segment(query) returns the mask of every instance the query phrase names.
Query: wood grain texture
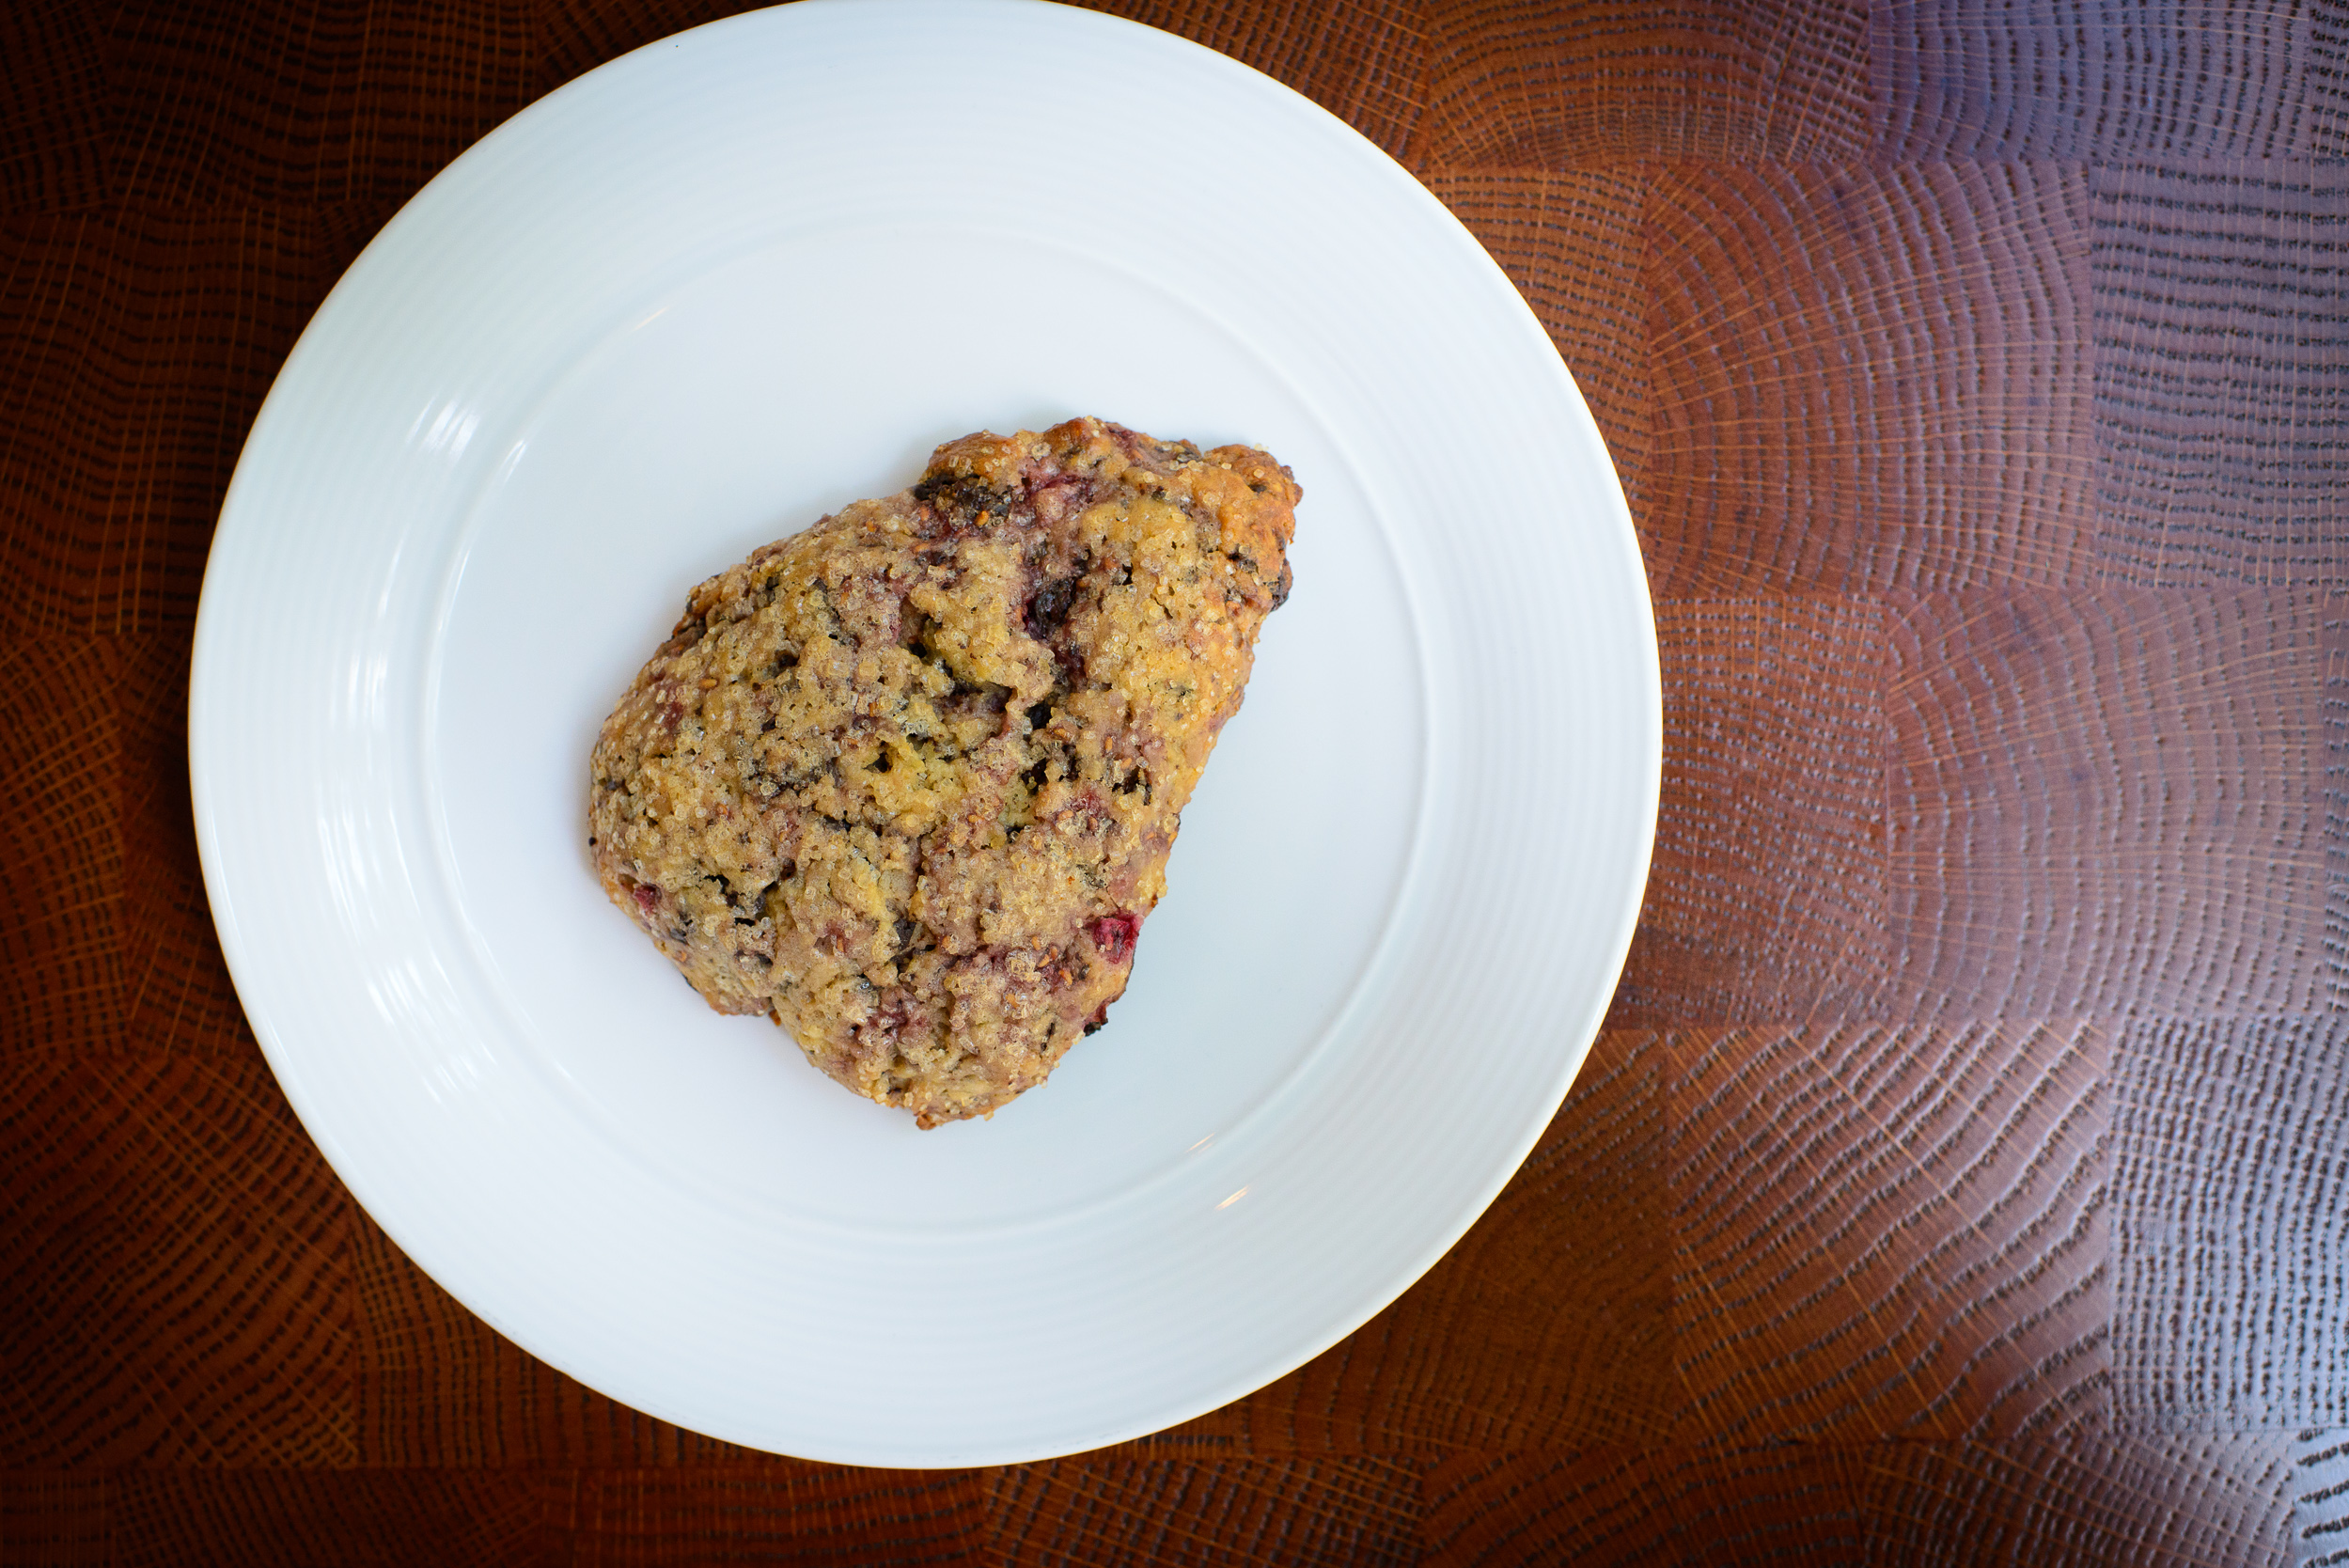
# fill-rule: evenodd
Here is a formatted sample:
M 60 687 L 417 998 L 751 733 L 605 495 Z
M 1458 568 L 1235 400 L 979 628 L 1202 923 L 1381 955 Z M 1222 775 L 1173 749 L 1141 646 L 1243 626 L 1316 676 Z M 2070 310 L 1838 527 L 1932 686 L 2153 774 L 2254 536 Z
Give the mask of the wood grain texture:
M 2163 1430 L 2349 1428 L 2349 1019 L 2335 1013 L 2317 1019 L 2137 1024 L 2122 1033 L 2116 1049 L 2113 1169 L 2118 1403 L 2124 1415 Z
M 2323 985 L 2324 846 L 2321 793 L 2324 601 L 2306 593 L 2252 591 L 2192 594 L 2105 590 L 1919 597 L 1903 604 L 1888 692 L 1891 917 L 1903 1007 L 1957 1016 L 2292 1012 L 2311 1008 Z
M 1720 597 L 1758 591 L 1856 591 L 2082 579 L 2090 499 L 2087 172 L 2077 165 L 1942 165 L 1673 170 L 1650 195 L 1650 439 L 1635 498 L 1652 581 L 1662 595 Z
M 57 212 L 102 201 L 108 193 L 110 135 L 102 11 L 71 0 L 25 0 L 0 9 L 0 212 Z
M 1609 1030 L 1602 1035 L 1558 1117 L 1490 1210 L 1410 1293 L 1325 1355 L 1242 1401 L 1169 1435 L 1252 1454 L 1440 1454 L 1460 1447 L 1496 1449 L 1661 1439 L 1668 1435 L 1673 1379 L 1668 1322 L 1671 1277 L 1662 1221 L 1667 1120 L 1660 1043 L 1652 1030 Z M 1164 1456 L 1137 1444 L 1135 1457 Z
M 349 1228 L 348 1263 L 356 1310 L 355 1456 L 362 1464 L 450 1469 L 519 1465 L 621 1466 L 739 1460 L 745 1450 L 647 1416 L 580 1386 L 499 1336 L 444 1292 L 362 1215 Z
M 2336 1009 L 2349 1003 L 2349 599 L 2339 595 L 2326 598 L 2323 634 L 2324 687 L 2322 713 L 2325 889 L 2325 992 L 2327 1004 Z
M 1823 1568 L 1863 1562 L 1871 1533 L 1858 1451 L 1847 1446 L 1790 1444 L 1742 1447 L 1668 1448 L 1460 1455 L 1434 1467 L 1425 1480 L 1427 1562 L 1449 1568 L 1524 1568 L 1560 1563 L 1601 1568 L 1761 1563 Z
M 990 1549 L 1004 1568 L 1151 1562 L 1175 1564 L 1386 1565 L 1418 1561 L 1417 1466 L 1392 1459 L 1359 1457 L 1345 1459 L 1269 1458 L 1200 1461 L 1076 1460 L 1003 1468 L 991 1474 L 989 1509 L 994 1522 Z
M 0 1558 L 16 1568 L 102 1568 L 112 1560 L 111 1498 L 116 1483 L 103 1472 L 0 1470 Z
M 1312 99 L 1392 154 L 1402 154 L 1420 113 L 1426 55 L 1425 5 L 1418 0 L 1352 0 L 1331 5 L 1263 6 L 1238 0 L 1075 0 L 1086 7 L 1177 35 L 1249 65 Z M 659 5 L 649 0 L 535 0 L 531 24 L 536 57 L 535 85 L 540 94 L 634 48 L 757 7 L 720 0 Z
M 2336 1568 L 2349 1561 L 2349 1429 L 2312 1429 L 2297 1434 L 2292 1448 L 2293 1478 L 2291 1484 L 2293 1510 L 2289 1526 L 2289 1558 L 2292 1568 Z
M 2273 1437 L 2085 1434 L 2074 1442 L 1990 1445 L 1888 1445 L 1869 1451 L 1869 1494 L 1882 1524 L 1872 1531 L 1874 1560 L 1886 1564 L 1930 1562 L 1959 1568 L 2006 1564 L 2073 1568 L 2280 1568 L 2289 1559 L 2294 1473 L 2285 1444 Z
M 1957 1439 L 2069 1435 L 2106 1421 L 2111 1392 L 2105 1041 L 2091 1027 L 2012 1025 L 1948 1030 L 1861 1028 L 1716 1032 L 1670 1037 L 1675 1365 L 1685 1403 L 1679 1436 L 1712 1443 L 1934 1436 Z
M 93 630 L 123 596 L 106 578 L 102 533 L 107 495 L 126 475 L 102 424 L 110 409 L 118 419 L 122 397 L 105 352 L 120 315 L 113 260 L 116 222 L 112 216 L 0 217 L 0 361 L 8 370 L 0 386 L 0 563 L 11 590 L 0 603 L 0 632 L 12 635 Z
M 153 204 L 322 205 L 385 193 L 408 194 L 528 101 L 530 76 L 529 0 L 378 7 L 366 0 L 278 0 L 214 8 L 157 0 L 124 0 L 113 15 L 107 46 L 113 127 L 113 195 L 122 201 Z
M 255 409 L 324 290 L 426 179 L 528 100 L 619 54 L 741 8 L 732 0 L 266 0 L 79 8 L 25 0 L 0 24 L 0 1563 L 1683 1563 L 2349 1567 L 2349 520 L 2340 495 L 2349 404 L 2349 10 L 2334 0 L 1097 0 L 1272 73 L 1402 157 L 1493 252 L 1573 368 L 1624 474 L 1656 592 L 1668 731 L 1654 876 L 1608 1030 L 1534 1154 L 1456 1249 L 1364 1328 L 1272 1387 L 1171 1431 L 1044 1466 L 911 1476 L 756 1456 L 632 1412 L 535 1361 L 434 1286 L 359 1213 L 297 1125 L 258 1053 L 210 929 L 186 797 L 184 696 L 196 589 L 222 493 Z
M 122 859 L 119 931 L 120 982 L 108 1003 L 127 1040 L 145 1051 L 247 1056 L 256 1045 L 222 956 L 196 851 L 187 763 L 190 646 L 180 632 L 161 631 L 106 640 L 118 651 L 119 675 L 113 690 L 119 714 L 122 757 L 118 784 L 117 820 Z
M 482 1568 L 556 1568 L 572 1560 L 568 1550 L 569 1480 L 517 1469 L 464 1472 L 236 1468 L 128 1471 L 117 1478 L 112 1494 L 112 1562 L 124 1568 L 408 1568 L 430 1563 L 478 1565 Z
M 11 742 L 0 758 L 0 800 L 39 805 L 0 813 L 0 858 L 14 894 L 0 910 L 0 1016 L 8 1020 L 0 1058 L 44 1050 L 106 1048 L 121 1037 L 123 848 L 113 806 L 120 774 L 122 716 L 117 704 L 119 653 L 112 641 L 55 637 L 0 641 L 0 731 Z
M 2150 586 L 2196 586 L 2224 582 L 2340 587 L 2349 580 L 2349 506 L 2341 499 L 2349 461 L 2349 365 L 2341 324 L 2349 318 L 2349 167 L 2283 163 L 2101 168 L 2093 179 L 2098 552 L 2105 580 Z
M 589 1471 L 579 1477 L 572 1561 L 575 1568 L 628 1568 L 673 1562 L 791 1564 L 794 1568 L 865 1568 L 869 1565 L 982 1564 L 988 1561 L 988 1517 L 981 1482 L 972 1471 L 894 1471 L 762 1461 L 745 1464 Z
M 1886 981 L 1884 766 L 1887 735 L 1882 692 L 1889 647 L 1883 606 L 1856 599 L 1785 596 L 1768 599 L 1657 603 L 1656 619 L 1666 715 L 1665 755 L 1654 861 L 1638 930 L 1610 1015 L 1620 1023 L 1786 1020 L 1860 1013 Z
M 1891 158 L 2078 159 L 2122 162 L 2143 157 L 2338 157 L 2342 155 L 2341 19 L 2337 8 L 2274 0 L 1878 0 L 1870 8 L 1870 56 L 1882 128 L 1879 152 Z
M 0 567 L 20 590 L 0 603 L 0 631 L 125 633 L 192 624 L 211 526 L 246 431 L 285 355 L 327 288 L 315 217 L 301 212 L 211 208 L 138 210 L 111 207 L 95 212 L 0 222 L 0 354 L 11 364 L 0 407 Z
M 1420 179 L 1465 225 L 1510 276 L 1550 335 L 1605 437 L 1611 455 L 1627 484 L 1636 484 L 1647 445 L 1647 297 L 1642 286 L 1645 201 L 1655 170 L 1634 165 L 1591 170 L 1421 167 Z
M 2086 1432 L 2066 1442 L 1791 1444 L 1464 1456 L 1441 1464 L 1426 1478 L 1428 1558 L 1449 1568 L 1524 1568 L 1562 1561 L 1600 1568 L 1711 1568 L 1725 1561 L 1863 1568 L 2280 1568 L 2290 1560 L 2298 1472 L 2279 1439 L 2232 1437 L 2148 1439 Z
M 1764 7 L 1726 0 L 1589 0 L 1565 5 L 1534 5 L 1513 0 L 1434 0 L 1429 14 L 1430 58 L 1428 102 L 1413 160 L 1435 165 L 1565 165 L 1638 158 L 1829 161 L 1860 155 L 1870 140 L 1865 8 L 1843 0 L 1794 0 Z
M 357 1458 L 353 1414 L 355 1333 L 341 1252 L 352 1205 L 295 1121 L 259 1055 L 216 1059 L 53 1048 L 0 1061 L 0 1157 L 11 1176 L 0 1207 L 0 1322 L 8 1325 L 8 1358 L 0 1363 L 0 1464 L 55 1468 L 113 1465 L 305 1466 L 346 1464 Z

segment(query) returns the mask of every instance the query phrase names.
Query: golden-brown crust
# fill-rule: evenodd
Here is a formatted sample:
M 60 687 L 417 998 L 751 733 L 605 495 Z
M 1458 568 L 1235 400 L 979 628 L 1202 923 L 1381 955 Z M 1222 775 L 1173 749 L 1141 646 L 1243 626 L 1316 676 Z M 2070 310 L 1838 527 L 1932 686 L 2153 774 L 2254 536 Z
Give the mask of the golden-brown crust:
M 604 888 L 721 1012 L 770 1012 L 825 1073 L 868 1097 L 910 1110 L 926 1125 L 991 1112 L 1041 1080 L 1124 989 L 1140 925 L 1159 898 L 1177 824 L 1221 728 L 1240 705 L 1261 620 L 1286 598 L 1297 484 L 1258 449 L 1163 442 L 1090 418 L 1039 433 L 977 434 L 942 446 L 912 490 L 851 506 L 698 586 L 677 627 L 606 721 L 594 751 L 589 840 Z

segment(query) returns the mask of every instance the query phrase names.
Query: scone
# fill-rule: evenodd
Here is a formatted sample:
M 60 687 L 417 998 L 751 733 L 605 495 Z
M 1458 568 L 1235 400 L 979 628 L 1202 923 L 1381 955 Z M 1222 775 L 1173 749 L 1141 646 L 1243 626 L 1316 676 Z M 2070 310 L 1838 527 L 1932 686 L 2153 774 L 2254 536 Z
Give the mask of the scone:
M 912 490 L 850 506 L 696 588 L 680 622 L 603 725 L 592 759 L 590 843 L 603 887 L 720 1012 L 771 1014 L 820 1069 L 863 1096 L 912 1112 L 923 1127 L 993 1112 L 1041 1080 L 1125 989 L 1142 925 L 1160 898 L 1178 823 L 1221 729 L 1240 706 L 1261 621 L 1288 597 L 1296 482 L 1270 455 L 1243 446 L 1203 451 L 1087 417 L 1037 433 L 971 435 L 940 447 Z

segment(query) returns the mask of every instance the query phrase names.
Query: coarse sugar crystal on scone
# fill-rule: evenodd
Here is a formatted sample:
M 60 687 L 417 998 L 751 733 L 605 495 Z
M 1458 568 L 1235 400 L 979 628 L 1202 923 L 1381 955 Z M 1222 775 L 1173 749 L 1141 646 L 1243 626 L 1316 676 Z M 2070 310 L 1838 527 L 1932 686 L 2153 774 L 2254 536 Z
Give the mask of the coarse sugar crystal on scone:
M 1220 729 L 1240 705 L 1262 619 L 1287 598 L 1297 483 L 1269 454 L 1245 446 L 1198 449 L 1086 417 L 1038 433 L 974 434 L 940 447 L 912 490 L 853 504 L 696 588 L 677 626 L 603 725 L 592 759 L 590 840 L 603 887 L 720 1012 L 771 1013 L 819 1068 L 857 1092 L 935 1123 L 991 1113 L 1041 1080 L 1125 989 L 1142 924 L 1159 899 L 1177 826 Z

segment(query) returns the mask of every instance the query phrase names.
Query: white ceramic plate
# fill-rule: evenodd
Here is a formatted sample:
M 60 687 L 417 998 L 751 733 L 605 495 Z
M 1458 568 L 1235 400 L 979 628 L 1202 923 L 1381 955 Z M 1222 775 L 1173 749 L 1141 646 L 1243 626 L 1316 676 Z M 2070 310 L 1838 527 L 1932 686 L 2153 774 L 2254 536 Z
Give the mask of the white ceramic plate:
M 333 1165 L 394 1239 L 461 1300 L 533 1354 L 637 1408 L 722 1438 L 814 1458 L 912 1466 L 1007 1462 L 1088 1449 L 1198 1415 L 1295 1367 L 1359 1325 L 1430 1266 L 1493 1199 L 1558 1106 L 1603 1015 L 1631 934 L 1652 841 L 1661 729 L 1652 623 L 1634 535 L 1600 436 L 1545 337 L 1503 275 L 1443 209 L 1384 155 L 1304 99 L 1214 54 L 1136 25 L 1021 0 L 822 0 L 698 29 L 606 66 L 516 118 L 434 180 L 362 256 L 305 332 L 255 426 L 224 510 L 202 600 L 191 707 L 196 817 L 212 905 L 241 993 L 284 1089 Z M 848 500 L 908 484 L 934 442 L 1086 413 L 1198 442 L 1258 441 L 1304 483 L 1292 600 L 1267 626 L 1252 686 L 1193 804 L 1125 1000 L 1049 1083 L 992 1120 L 925 1133 L 818 1077 L 770 1025 L 713 1015 L 596 889 L 583 839 L 587 755 L 597 725 L 698 579 Z

